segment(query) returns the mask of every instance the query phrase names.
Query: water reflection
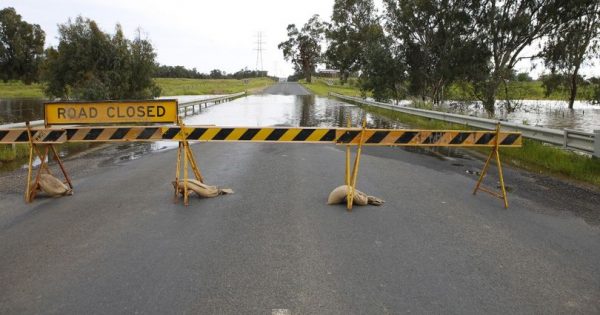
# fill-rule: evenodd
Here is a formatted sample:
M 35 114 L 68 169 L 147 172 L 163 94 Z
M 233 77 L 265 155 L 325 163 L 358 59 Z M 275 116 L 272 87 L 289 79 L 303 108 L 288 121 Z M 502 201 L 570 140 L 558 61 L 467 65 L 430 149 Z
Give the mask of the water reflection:
M 591 132 L 600 128 L 600 106 L 591 104 L 588 102 L 576 101 L 574 104 L 574 109 L 568 109 L 566 102 L 562 101 L 520 100 L 511 102 L 519 108 L 515 112 L 509 113 L 505 110 L 504 101 L 497 101 L 496 106 L 496 118 L 516 123 L 558 129 L 576 129 Z M 447 101 L 442 104 L 433 108 L 435 110 L 460 114 L 488 118 L 487 114 L 483 108 L 481 102 L 465 102 Z
M 253 95 L 209 108 L 199 115 L 187 117 L 184 123 L 192 125 L 248 126 L 246 127 L 262 126 L 266 127 L 271 126 L 329 127 L 345 127 L 349 118 L 353 127 L 360 126 L 363 115 L 366 119 L 369 128 L 405 128 L 405 125 L 380 116 L 369 113 L 357 106 L 334 99 L 324 98 L 312 95 L 299 96 L 283 95 Z
M 8 123 L 39 120 L 43 118 L 43 104 L 46 100 L 38 99 L 0 99 L 0 123 Z

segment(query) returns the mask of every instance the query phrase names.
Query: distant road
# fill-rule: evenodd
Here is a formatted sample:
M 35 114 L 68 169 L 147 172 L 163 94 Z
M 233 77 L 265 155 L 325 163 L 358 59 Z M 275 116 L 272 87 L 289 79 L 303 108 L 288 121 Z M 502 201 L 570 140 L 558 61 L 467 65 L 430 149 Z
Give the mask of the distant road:
M 293 82 L 281 82 L 276 84 L 269 87 L 263 91 L 263 94 L 284 95 L 309 95 L 313 94 L 301 85 L 301 84 Z

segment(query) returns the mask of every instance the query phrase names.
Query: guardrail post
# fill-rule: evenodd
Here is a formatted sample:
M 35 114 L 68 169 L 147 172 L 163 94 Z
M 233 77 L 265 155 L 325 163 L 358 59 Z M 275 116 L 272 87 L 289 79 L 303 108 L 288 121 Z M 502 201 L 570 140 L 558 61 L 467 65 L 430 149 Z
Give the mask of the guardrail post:
M 594 156 L 600 158 L 600 130 L 594 130 L 594 135 L 595 133 L 594 140 Z

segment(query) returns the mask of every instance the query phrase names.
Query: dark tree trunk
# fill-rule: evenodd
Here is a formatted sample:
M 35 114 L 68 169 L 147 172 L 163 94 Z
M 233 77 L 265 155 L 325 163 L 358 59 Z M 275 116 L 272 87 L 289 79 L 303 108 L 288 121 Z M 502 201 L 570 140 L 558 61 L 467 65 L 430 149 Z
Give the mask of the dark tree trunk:
M 577 83 L 577 79 L 579 67 L 576 67 L 572 75 L 570 85 L 570 92 L 569 103 L 568 105 L 569 109 L 573 109 L 575 100 L 577 95 L 577 87 L 578 89 Z
M 489 117 L 494 117 L 495 113 L 495 104 L 497 91 L 500 83 L 498 78 L 494 77 L 487 84 L 484 94 L 483 105 L 484 108 L 488 114 Z

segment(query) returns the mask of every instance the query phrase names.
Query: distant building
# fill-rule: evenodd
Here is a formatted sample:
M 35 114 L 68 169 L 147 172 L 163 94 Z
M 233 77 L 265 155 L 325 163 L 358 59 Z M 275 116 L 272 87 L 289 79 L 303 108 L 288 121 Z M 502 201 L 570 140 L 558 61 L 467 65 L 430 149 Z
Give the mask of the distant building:
M 317 76 L 321 77 L 338 78 L 339 76 L 340 71 L 339 70 L 331 69 L 323 69 L 317 71 Z

